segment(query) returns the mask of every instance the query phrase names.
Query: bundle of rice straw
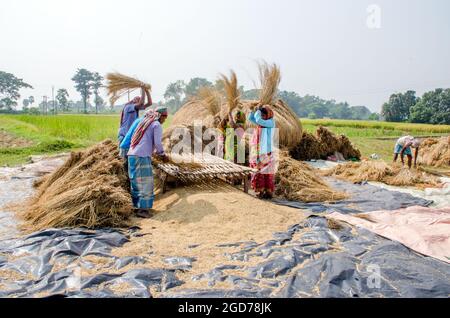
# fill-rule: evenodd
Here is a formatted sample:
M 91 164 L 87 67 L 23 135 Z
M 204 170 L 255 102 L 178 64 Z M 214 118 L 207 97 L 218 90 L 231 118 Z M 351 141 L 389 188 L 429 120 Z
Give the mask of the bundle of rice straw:
M 259 100 L 262 105 L 271 105 L 275 103 L 275 99 L 278 93 L 278 87 L 280 83 L 281 79 L 281 72 L 279 67 L 275 64 L 270 65 L 266 62 L 261 62 L 258 66 L 260 78 L 260 82 L 261 86 Z
M 436 167 L 446 167 L 450 166 L 450 135 L 445 137 L 437 138 L 429 138 L 424 140 L 421 144 L 419 151 L 419 155 L 418 162 L 419 162 L 425 165 Z
M 236 73 L 232 70 L 230 72 L 230 78 L 228 78 L 224 75 L 223 74 L 219 77 L 221 77 L 221 81 L 223 85 L 228 107 L 227 111 L 230 112 L 237 108 L 239 106 L 240 102 L 240 95 Z
M 118 153 L 117 145 L 109 139 L 82 152 L 75 152 L 71 154 L 69 159 L 58 169 L 41 182 L 37 189 L 37 193 L 26 205 L 26 209 L 21 215 L 25 221 L 24 229 L 35 231 L 49 228 L 80 227 L 94 228 L 101 227 L 118 227 L 127 225 L 127 220 L 132 213 L 132 209 L 128 178 L 123 166 L 123 162 Z
M 345 193 L 334 191 L 329 186 L 320 176 L 316 174 L 315 169 L 311 167 L 307 164 L 296 160 L 288 156 L 287 152 L 280 152 L 279 165 L 275 178 L 276 186 L 276 190 L 275 194 L 279 197 L 292 201 L 315 202 L 336 201 L 341 200 L 347 197 Z
M 393 164 L 389 165 L 382 161 L 364 161 L 360 162 L 352 162 L 338 165 L 333 168 L 323 172 L 324 175 L 329 176 L 333 176 L 339 179 L 347 180 L 356 183 L 367 181 L 381 182 L 389 185 L 400 186 L 412 186 L 420 188 L 433 187 L 437 187 L 441 186 L 441 183 L 437 177 L 418 170 L 410 169 L 399 164 Z
M 122 74 L 117 72 L 113 73 L 108 73 L 106 76 L 107 81 L 107 85 L 106 85 L 110 99 L 111 104 L 114 105 L 117 100 L 124 94 L 133 89 L 139 88 L 143 88 L 151 90 L 151 85 L 143 82 L 139 80 Z

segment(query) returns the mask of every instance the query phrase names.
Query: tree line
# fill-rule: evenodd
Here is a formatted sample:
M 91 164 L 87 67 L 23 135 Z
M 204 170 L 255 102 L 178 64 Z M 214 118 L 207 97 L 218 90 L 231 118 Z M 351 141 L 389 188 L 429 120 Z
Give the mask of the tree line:
M 410 90 L 404 93 L 397 93 L 390 96 L 389 101 L 383 104 L 381 112 L 386 121 L 395 122 L 427 123 L 430 124 L 450 124 L 450 89 L 445 89 L 440 88 L 424 93 L 421 97 L 417 97 L 415 91 Z
M 319 118 L 349 119 L 362 120 L 379 120 L 379 115 L 370 111 L 366 106 L 350 106 L 347 102 L 339 103 L 334 100 L 324 100 L 319 97 L 310 95 L 302 96 L 295 92 L 289 91 L 278 91 L 278 97 L 288 103 L 289 105 L 299 117 L 306 118 L 306 117 L 314 119 Z M 169 84 L 164 94 L 165 104 L 171 113 L 175 113 L 180 107 L 197 94 L 198 90 L 202 87 L 211 87 L 223 92 L 223 86 L 221 81 L 212 82 L 204 78 L 195 77 L 187 81 L 179 80 Z M 239 88 L 242 99 L 252 100 L 259 99 L 259 89 L 252 89 L 246 90 L 242 85 Z
M 54 100 L 50 99 L 45 95 L 37 108 L 33 106 L 36 101 L 34 96 L 25 97 L 22 101 L 22 111 L 29 113 L 55 114 L 59 112 L 75 112 L 84 113 L 93 112 L 98 113 L 105 110 L 106 104 L 100 94 L 100 90 L 103 86 L 103 82 L 104 78 L 97 72 L 93 72 L 83 68 L 77 70 L 72 79 L 75 88 L 81 97 L 81 100 L 75 102 L 69 99 L 69 94 L 66 88 L 59 88 L 56 93 Z M 20 89 L 28 88 L 32 90 L 32 86 L 10 73 L 0 71 L 0 111 L 13 112 L 18 105 L 18 101 L 20 97 Z M 93 104 L 90 102 L 93 95 Z

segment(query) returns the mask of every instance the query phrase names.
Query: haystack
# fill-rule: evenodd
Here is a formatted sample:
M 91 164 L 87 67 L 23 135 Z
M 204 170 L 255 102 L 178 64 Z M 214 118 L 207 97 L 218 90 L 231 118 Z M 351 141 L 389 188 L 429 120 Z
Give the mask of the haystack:
M 347 163 L 339 165 L 322 173 L 327 176 L 333 176 L 339 179 L 347 180 L 356 183 L 367 181 L 381 182 L 389 185 L 400 186 L 412 186 L 420 188 L 433 187 L 439 187 L 441 184 L 438 178 L 425 172 L 420 171 L 413 169 L 409 169 L 399 164 L 388 164 L 382 161 L 362 161 L 364 162 Z
M 114 105 L 117 100 L 123 95 L 129 91 L 138 88 L 143 88 L 151 90 L 151 85 L 145 83 L 139 80 L 122 74 L 117 72 L 111 73 L 106 74 L 108 95 L 109 95 L 111 104 Z
M 279 165 L 275 180 L 276 184 L 276 195 L 285 199 L 293 201 L 314 202 L 336 201 L 341 200 L 347 197 L 345 193 L 334 191 L 329 186 L 320 176 L 316 174 L 315 169 L 311 167 L 307 164 L 292 158 L 285 152 L 280 152 Z
M 425 165 L 437 167 L 446 167 L 450 166 L 450 135 L 445 137 L 437 138 L 429 138 L 424 140 L 421 145 L 420 148 L 418 161 Z
M 36 195 L 30 200 L 22 216 L 25 221 L 25 228 L 34 231 L 54 227 L 58 228 L 67 227 L 85 227 L 89 228 L 104 227 L 118 227 L 126 225 L 126 221 L 132 213 L 131 198 L 129 192 L 128 178 L 123 166 L 123 162 L 118 155 L 117 143 L 107 140 L 82 152 L 74 152 L 63 166 L 47 177 L 38 186 Z
M 284 147 L 290 149 L 297 145 L 301 139 L 302 135 L 302 127 L 299 118 L 291 108 L 281 100 L 276 99 L 279 84 L 281 77 L 279 68 L 275 65 L 262 64 L 260 67 L 260 82 L 261 80 L 260 100 L 257 101 L 245 100 L 238 101 L 239 94 L 237 82 L 233 71 L 229 79 L 222 75 L 222 79 L 224 86 L 225 95 L 225 100 L 221 108 L 220 117 L 224 118 L 230 109 L 241 109 L 247 115 L 258 105 L 269 105 L 273 109 L 276 125 L 279 130 L 279 138 L 280 148 Z M 200 97 L 187 103 L 179 110 L 174 114 L 171 125 L 176 126 L 189 126 L 193 125 L 194 121 L 201 120 L 206 128 L 213 128 L 217 122 L 216 114 L 212 114 L 205 100 Z
M 305 132 L 304 132 L 300 142 L 296 146 L 291 149 L 290 153 L 295 159 L 300 160 L 326 159 L 330 156 L 334 155 L 337 152 L 341 153 L 345 159 L 361 159 L 361 153 L 351 142 L 345 135 L 336 135 L 327 128 L 320 126 L 317 130 L 315 135 Z

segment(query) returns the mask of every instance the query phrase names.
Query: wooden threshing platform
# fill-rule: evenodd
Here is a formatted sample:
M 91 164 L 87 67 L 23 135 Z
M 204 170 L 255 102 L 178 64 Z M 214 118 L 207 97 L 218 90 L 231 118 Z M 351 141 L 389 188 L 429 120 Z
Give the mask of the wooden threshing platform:
M 217 178 L 224 180 L 235 179 L 243 180 L 244 190 L 248 194 L 249 181 L 249 177 L 252 172 L 256 171 L 248 167 L 242 166 L 215 156 L 208 154 L 199 154 L 194 156 L 172 155 L 171 159 L 176 162 L 181 162 L 188 163 L 178 165 L 175 163 L 154 163 L 155 168 L 159 170 L 160 176 L 162 183 L 162 191 L 165 192 L 166 190 L 167 181 L 178 181 L 189 183 L 207 183 Z

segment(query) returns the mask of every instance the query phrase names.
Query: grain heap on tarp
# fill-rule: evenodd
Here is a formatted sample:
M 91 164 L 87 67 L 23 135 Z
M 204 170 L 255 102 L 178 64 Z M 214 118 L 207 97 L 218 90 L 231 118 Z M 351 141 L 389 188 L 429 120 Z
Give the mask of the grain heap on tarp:
M 433 187 L 439 187 L 441 184 L 438 178 L 425 172 L 420 171 L 403 167 L 399 164 L 393 164 L 389 165 L 382 161 L 364 161 L 360 162 L 351 162 L 339 165 L 329 170 L 323 172 L 324 175 L 329 176 L 333 176 L 337 178 L 350 181 L 356 183 L 367 181 L 381 182 L 389 185 L 400 186 L 412 186 L 420 188 Z
M 145 83 L 139 80 L 122 74 L 117 72 L 113 73 L 109 73 L 106 75 L 107 83 L 106 87 L 108 91 L 108 96 L 109 94 L 111 104 L 114 105 L 117 100 L 123 95 L 131 90 L 139 88 L 143 88 L 151 91 L 151 85 Z
M 79 227 L 95 228 L 100 227 L 118 227 L 126 225 L 126 221 L 132 213 L 131 198 L 129 192 L 129 182 L 123 166 L 123 162 L 118 153 L 117 145 L 109 139 L 82 152 L 73 152 L 67 160 L 61 167 L 38 183 L 37 193 L 26 205 L 26 210 L 20 214 L 25 221 L 24 229 L 34 231 L 48 228 Z
M 446 167 L 450 166 L 450 135 L 445 137 L 437 138 L 430 138 L 426 139 L 421 143 L 419 152 L 419 156 L 418 161 L 423 164 L 430 166 L 439 167 Z
M 361 159 L 361 153 L 351 142 L 345 135 L 336 135 L 327 128 L 320 126 L 317 130 L 315 135 L 305 132 L 304 132 L 300 142 L 289 152 L 295 159 L 300 160 L 327 159 L 328 157 L 333 155 L 337 152 L 341 153 L 345 159 Z
M 347 197 L 345 193 L 334 191 L 329 186 L 318 174 L 317 176 L 315 169 L 311 167 L 307 164 L 292 158 L 285 152 L 280 152 L 278 170 L 275 177 L 276 189 L 275 194 L 279 197 L 292 201 L 315 202 L 336 201 L 341 200 Z
M 298 144 L 302 136 L 302 127 L 299 118 L 291 108 L 281 100 L 277 99 L 276 96 L 281 77 L 280 71 L 278 66 L 264 63 L 259 66 L 261 87 L 260 92 L 260 100 L 256 101 L 250 100 L 239 100 L 239 94 L 237 80 L 233 71 L 228 79 L 225 75 L 221 75 L 221 80 L 223 84 L 225 97 L 222 103 L 220 112 L 213 114 L 205 98 L 199 96 L 184 105 L 174 114 L 171 125 L 175 127 L 183 127 L 191 126 L 196 121 L 201 120 L 206 128 L 217 127 L 218 119 L 224 119 L 230 110 L 241 109 L 247 116 L 257 105 L 268 105 L 273 109 L 275 121 L 279 132 L 279 143 L 281 147 L 291 148 Z M 249 127 L 253 126 L 247 123 Z

